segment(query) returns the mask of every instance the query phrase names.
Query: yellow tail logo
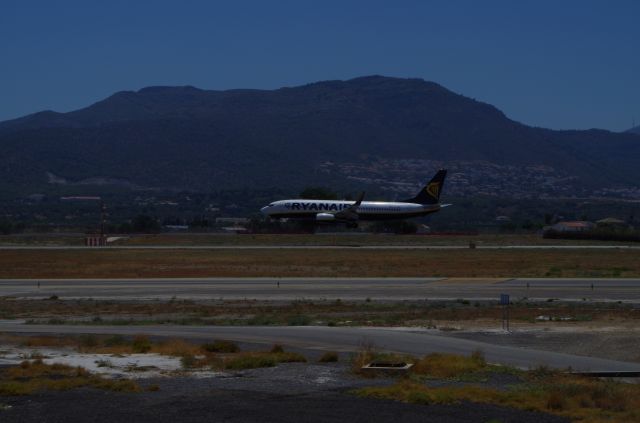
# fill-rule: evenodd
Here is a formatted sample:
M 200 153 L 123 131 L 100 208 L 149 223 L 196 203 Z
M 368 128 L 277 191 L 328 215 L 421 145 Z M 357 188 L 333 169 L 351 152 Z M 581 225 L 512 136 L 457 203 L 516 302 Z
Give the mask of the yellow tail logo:
M 426 189 L 427 193 L 437 200 L 439 196 L 440 184 L 439 182 L 432 182 L 430 183 L 429 183 L 425 189 Z

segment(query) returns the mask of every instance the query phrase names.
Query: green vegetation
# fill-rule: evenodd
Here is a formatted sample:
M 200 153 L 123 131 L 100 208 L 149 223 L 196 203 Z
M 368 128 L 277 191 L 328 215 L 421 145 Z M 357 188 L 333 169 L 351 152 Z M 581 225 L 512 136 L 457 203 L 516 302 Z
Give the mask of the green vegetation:
M 318 362 L 323 363 L 338 362 L 339 360 L 339 356 L 337 352 L 326 352 L 319 358 Z
M 354 391 L 358 396 L 393 400 L 417 404 L 454 404 L 464 401 L 493 404 L 521 409 L 552 413 L 582 422 L 597 422 L 614 421 L 635 422 L 640 421 L 640 385 L 617 382 L 568 374 L 543 367 L 527 372 L 500 366 L 488 366 L 480 353 L 475 353 L 470 357 L 465 357 L 447 354 L 432 354 L 416 362 L 410 375 L 391 386 L 365 388 Z M 429 387 L 422 382 L 421 375 L 441 379 L 458 378 L 465 375 L 491 374 L 493 372 L 506 372 L 516 375 L 520 381 L 504 390 L 500 390 L 475 384 L 449 385 L 438 387 Z
M 235 353 L 239 351 L 239 348 L 237 344 L 231 341 L 223 340 L 216 340 L 212 343 L 208 344 L 202 344 L 202 349 L 208 352 L 227 353 Z
M 442 354 L 436 353 L 430 354 L 415 362 L 411 370 L 413 374 L 424 376 L 437 379 L 444 379 L 459 378 L 464 376 L 476 374 L 488 370 L 488 366 L 481 351 L 476 351 L 469 357 L 460 356 L 448 354 Z
M 138 392 L 142 389 L 133 381 L 124 379 L 112 380 L 91 374 L 82 367 L 73 367 L 61 364 L 46 364 L 39 360 L 33 361 L 24 361 L 18 366 L 5 368 L 0 370 L 0 395 L 25 395 L 44 390 L 68 390 L 80 387 L 88 387 L 123 392 Z
M 444 330 L 455 328 L 457 322 L 483 321 L 489 325 L 502 319 L 502 309 L 496 302 L 459 300 L 454 302 L 440 301 L 383 302 L 379 301 L 298 301 L 286 304 L 255 301 L 183 301 L 125 302 L 78 300 L 62 300 L 52 303 L 36 300 L 0 299 L 1 315 L 25 319 L 29 323 L 101 325 L 148 325 L 152 324 L 193 325 L 276 325 L 305 324 L 336 326 L 407 326 L 433 328 Z M 511 319 L 517 324 L 521 323 L 536 324 L 538 316 L 548 316 L 547 322 L 598 322 L 613 319 L 619 322 L 640 320 L 640 310 L 627 304 L 590 302 L 587 297 L 581 303 L 559 301 L 552 298 L 547 301 L 534 302 L 524 299 L 513 303 L 510 310 Z M 115 346 L 124 344 L 124 338 L 120 336 L 111 336 L 104 346 Z M 130 316 L 125 319 L 117 318 L 123 314 Z M 100 319 L 90 318 L 99 313 Z M 63 318 L 50 316 L 75 316 Z
M 152 349 L 152 345 L 148 337 L 141 335 L 137 335 L 133 340 L 131 344 L 132 349 L 134 353 L 147 353 Z
M 228 358 L 224 358 L 216 363 L 214 362 L 213 366 L 221 369 L 230 370 L 237 370 L 267 367 L 273 367 L 281 363 L 292 363 L 296 362 L 303 363 L 307 361 L 303 355 L 296 353 L 281 351 L 283 352 L 253 352 L 241 353 Z
M 267 351 L 252 351 L 242 352 L 236 344 L 230 341 L 220 340 L 199 345 L 179 339 L 171 339 L 154 342 L 144 335 L 138 335 L 129 340 L 119 336 L 109 336 L 87 335 L 75 337 L 67 336 L 63 337 L 47 336 L 21 336 L 1 335 L 0 340 L 11 343 L 33 347 L 43 346 L 70 347 L 85 353 L 118 354 L 153 353 L 176 357 L 180 358 L 182 367 L 186 369 L 199 368 L 210 368 L 218 370 L 235 370 L 275 366 L 282 363 L 307 362 L 306 358 L 302 354 L 286 351 L 282 345 L 276 343 Z M 97 364 L 102 367 L 107 367 L 111 365 L 107 360 L 103 360 Z M 133 370 L 146 370 L 143 368 L 137 368 Z

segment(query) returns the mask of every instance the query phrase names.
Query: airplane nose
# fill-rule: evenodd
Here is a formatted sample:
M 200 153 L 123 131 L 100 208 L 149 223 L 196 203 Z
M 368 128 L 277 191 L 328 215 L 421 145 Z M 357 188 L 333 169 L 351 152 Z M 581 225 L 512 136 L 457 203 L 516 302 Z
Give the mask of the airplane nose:
M 268 211 L 267 213 L 268 207 L 266 206 L 260 209 L 260 210 L 263 215 L 268 215 Z

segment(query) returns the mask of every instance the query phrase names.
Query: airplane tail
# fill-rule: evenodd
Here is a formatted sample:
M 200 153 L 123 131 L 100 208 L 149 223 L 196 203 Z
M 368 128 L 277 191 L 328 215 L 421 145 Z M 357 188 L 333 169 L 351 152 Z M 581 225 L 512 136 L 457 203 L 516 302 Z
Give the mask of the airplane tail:
M 403 201 L 407 202 L 423 204 L 435 204 L 439 203 L 439 198 L 442 191 L 443 186 L 447 171 L 446 169 L 440 169 L 436 174 L 431 180 L 414 198 Z

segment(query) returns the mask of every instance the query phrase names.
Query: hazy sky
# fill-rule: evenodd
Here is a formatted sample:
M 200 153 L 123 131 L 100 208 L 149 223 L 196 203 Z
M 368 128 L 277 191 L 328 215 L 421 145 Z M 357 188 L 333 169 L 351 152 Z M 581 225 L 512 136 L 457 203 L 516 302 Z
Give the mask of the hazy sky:
M 66 111 L 81 108 L 120 90 L 134 90 L 151 85 L 191 85 L 208 89 L 249 88 L 274 88 L 330 79 L 343 79 L 372 74 L 420 78 L 435 81 L 454 91 L 496 105 L 511 118 L 532 125 L 556 128 L 604 128 L 617 131 L 630 128 L 633 118 L 640 123 L 640 0 L 623 0 L 449 1 L 327 1 L 176 1 L 108 0 L 56 1 L 0 0 L 0 121 L 47 109 Z

